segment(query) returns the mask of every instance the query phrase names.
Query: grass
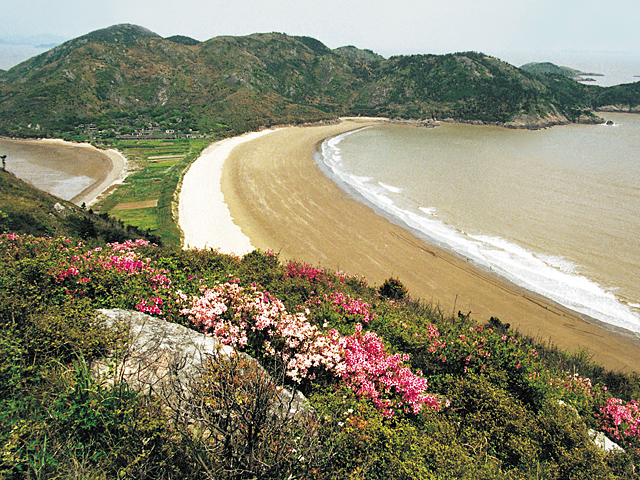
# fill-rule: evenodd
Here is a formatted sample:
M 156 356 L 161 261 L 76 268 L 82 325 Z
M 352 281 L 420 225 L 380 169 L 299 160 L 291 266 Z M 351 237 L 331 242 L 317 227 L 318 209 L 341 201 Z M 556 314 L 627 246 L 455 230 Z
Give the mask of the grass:
M 112 146 L 122 152 L 130 160 L 130 169 L 134 172 L 127 177 L 125 183 L 96 205 L 97 209 L 129 224 L 161 237 L 165 244 L 177 246 L 181 245 L 181 233 L 174 217 L 174 206 L 176 190 L 185 171 L 211 141 L 211 139 L 180 139 L 176 140 L 138 140 L 116 141 Z M 121 204 L 149 201 L 157 200 L 157 207 L 113 210 Z
M 122 221 L 126 224 L 135 226 L 142 230 L 148 230 L 151 232 L 157 232 L 158 228 L 157 217 L 157 211 L 156 207 L 151 207 L 149 208 L 138 208 L 122 210 L 117 210 L 110 212 L 110 216 Z

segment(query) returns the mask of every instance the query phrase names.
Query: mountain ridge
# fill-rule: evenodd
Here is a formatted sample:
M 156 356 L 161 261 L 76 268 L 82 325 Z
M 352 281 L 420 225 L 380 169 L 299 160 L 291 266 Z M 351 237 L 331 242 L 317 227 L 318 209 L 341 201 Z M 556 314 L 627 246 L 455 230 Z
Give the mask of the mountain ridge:
M 165 38 L 143 27 L 127 24 L 121 24 L 92 32 L 67 42 L 0 74 L 0 134 L 17 136 L 56 135 L 72 132 L 81 124 L 93 123 L 114 131 L 119 126 L 129 127 L 172 117 L 187 121 L 168 126 L 210 134 L 235 133 L 274 125 L 331 120 L 344 115 L 381 116 L 414 120 L 449 119 L 524 128 L 535 128 L 564 123 L 601 121 L 593 114 L 602 92 L 566 78 L 529 73 L 494 57 L 476 52 L 461 52 L 443 55 L 430 54 L 383 57 L 369 50 L 348 46 L 331 49 L 315 38 L 277 33 L 258 33 L 240 37 L 220 36 L 202 42 L 180 36 Z M 615 99 L 640 103 L 640 94 L 627 91 L 614 94 Z

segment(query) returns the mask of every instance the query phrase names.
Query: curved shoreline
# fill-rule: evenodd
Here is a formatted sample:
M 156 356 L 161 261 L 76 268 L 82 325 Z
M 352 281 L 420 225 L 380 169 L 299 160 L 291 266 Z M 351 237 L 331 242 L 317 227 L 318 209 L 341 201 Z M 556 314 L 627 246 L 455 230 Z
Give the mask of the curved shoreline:
M 266 137 L 241 142 L 231 151 L 222 171 L 222 191 L 231 216 L 252 245 L 263 250 L 270 249 L 280 253 L 282 259 L 302 260 L 351 274 L 364 275 L 372 284 L 380 284 L 390 276 L 399 277 L 414 296 L 437 305 L 445 312 L 471 311 L 473 318 L 485 323 L 492 315 L 543 342 L 549 340 L 562 349 L 588 348 L 596 361 L 613 370 L 640 371 L 640 343 L 637 339 L 581 316 L 545 298 L 527 291 L 491 274 L 440 248 L 422 241 L 403 228 L 378 215 L 370 208 L 351 197 L 323 174 L 313 158 L 313 150 L 326 138 L 379 122 L 372 120 L 352 119 L 337 125 L 309 127 L 288 127 Z
M 93 180 L 91 184 L 80 191 L 72 190 L 66 197 L 73 203 L 91 205 L 112 185 L 121 181 L 127 174 L 127 158 L 115 149 L 101 150 L 87 143 L 78 143 L 70 142 L 59 139 L 20 139 L 0 138 L 14 155 L 16 151 L 22 156 L 28 157 L 25 162 L 67 172 L 71 176 L 81 174 Z M 35 187 L 54 194 L 51 190 L 51 186 L 46 183 L 31 180 Z M 9 157 L 7 170 L 12 171 Z
M 111 160 L 111 170 L 102 176 L 92 185 L 83 191 L 78 195 L 72 199 L 73 202 L 80 205 L 84 202 L 88 206 L 92 205 L 98 201 L 103 193 L 105 193 L 113 185 L 123 182 L 128 173 L 128 160 L 122 153 L 114 149 L 110 149 L 102 152 Z
M 183 178 L 179 193 L 178 222 L 183 234 L 183 248 L 214 248 L 223 253 L 242 255 L 255 249 L 250 240 L 233 221 L 221 189 L 221 178 L 223 166 L 231 151 L 240 144 L 270 133 L 276 130 L 265 130 L 219 141 L 209 145 L 189 167 Z

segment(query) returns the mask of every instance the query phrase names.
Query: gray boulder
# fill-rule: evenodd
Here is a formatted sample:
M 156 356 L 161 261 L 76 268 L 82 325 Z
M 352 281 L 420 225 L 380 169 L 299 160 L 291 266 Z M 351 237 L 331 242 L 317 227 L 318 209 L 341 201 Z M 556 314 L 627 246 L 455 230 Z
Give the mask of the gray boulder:
M 109 357 L 95 361 L 91 368 L 95 374 L 106 380 L 123 382 L 142 392 L 155 394 L 169 401 L 177 396 L 184 398 L 182 394 L 189 391 L 191 384 L 199 379 L 206 370 L 207 361 L 219 355 L 227 356 L 238 355 L 247 360 L 252 367 L 267 375 L 262 366 L 254 359 L 243 353 L 235 352 L 233 348 L 222 344 L 212 337 L 177 324 L 164 321 L 140 312 L 118 309 L 103 309 L 98 311 L 110 328 L 120 330 L 127 340 L 121 351 L 112 352 Z M 273 408 L 290 416 L 302 412 L 313 412 L 306 399 L 299 391 L 293 392 L 286 388 L 278 388 L 278 402 Z M 176 392 L 177 385 L 183 392 Z
M 589 429 L 589 435 L 593 443 L 604 452 L 613 452 L 617 451 L 624 452 L 624 449 L 614 442 L 607 437 L 605 435 L 603 432 L 599 432 L 593 429 Z

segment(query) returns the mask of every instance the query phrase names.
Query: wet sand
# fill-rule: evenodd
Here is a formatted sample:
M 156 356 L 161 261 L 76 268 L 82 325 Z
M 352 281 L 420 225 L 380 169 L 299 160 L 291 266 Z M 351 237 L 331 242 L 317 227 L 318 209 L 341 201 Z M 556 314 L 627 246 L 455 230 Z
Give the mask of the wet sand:
M 126 173 L 126 158 L 115 150 L 100 150 L 88 144 L 81 144 L 57 140 L 42 139 L 38 140 L 19 140 L 0 138 L 0 154 L 6 154 L 7 170 L 36 187 L 79 205 L 83 203 L 89 205 L 95 202 L 98 197 L 113 184 L 121 180 Z
M 542 341 L 549 341 L 563 349 L 587 348 L 597 362 L 613 370 L 626 371 L 640 371 L 640 343 L 637 338 L 603 328 L 546 299 L 526 291 L 470 264 L 465 260 L 424 242 L 349 196 L 321 172 L 313 158 L 314 151 L 323 140 L 331 136 L 370 124 L 371 120 L 350 120 L 337 125 L 314 127 L 290 127 L 253 139 L 238 143 L 228 156 L 222 169 L 221 190 L 232 219 L 254 248 L 279 252 L 281 259 L 301 260 L 347 273 L 365 276 L 370 284 L 380 285 L 387 277 L 397 277 L 407 286 L 412 296 L 438 306 L 446 314 L 470 311 L 472 318 L 485 323 L 492 316 Z M 217 208 L 210 204 L 201 203 L 199 211 L 200 215 Z

